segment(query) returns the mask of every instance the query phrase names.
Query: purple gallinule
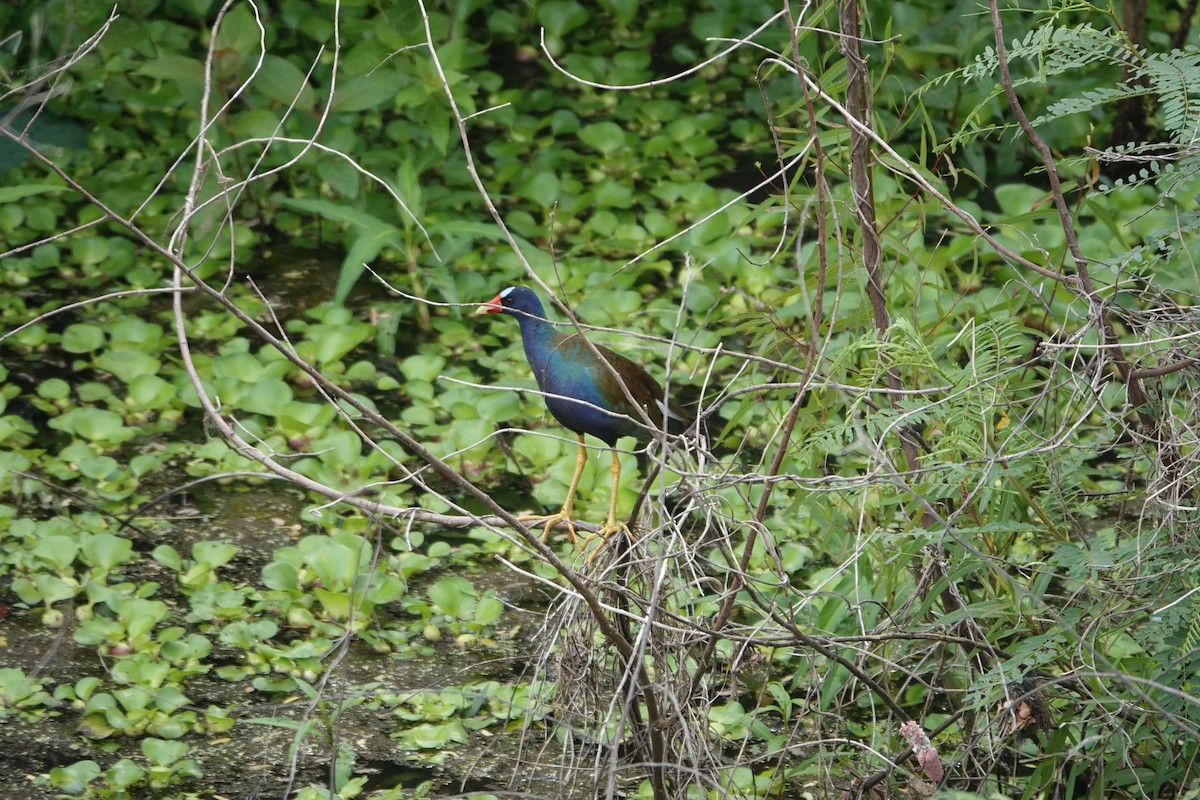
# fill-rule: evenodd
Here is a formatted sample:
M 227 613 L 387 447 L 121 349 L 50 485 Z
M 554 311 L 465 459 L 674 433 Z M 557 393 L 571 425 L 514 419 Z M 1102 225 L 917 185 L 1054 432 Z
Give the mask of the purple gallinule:
M 660 384 L 636 363 L 604 347 L 589 344 L 578 332 L 558 332 L 545 317 L 543 306 L 537 295 L 526 286 L 507 287 L 475 313 L 502 313 L 515 317 L 519 323 L 525 354 L 551 413 L 560 423 L 577 434 L 579 443 L 576 466 L 562 510 L 554 515 L 521 517 L 522 521 L 544 521 L 543 543 L 553 525 L 566 521 L 570 543 L 577 544 L 572 523 L 574 498 L 587 457 L 583 435 L 591 434 L 613 448 L 621 437 L 634 436 L 642 445 L 652 439 L 655 431 L 663 429 L 664 413 L 672 430 L 691 424 L 691 416 L 666 398 Z M 597 534 L 601 539 L 619 531 L 629 532 L 627 526 L 616 521 L 616 505 L 621 467 L 616 450 L 612 451 L 612 490 L 606 522 Z

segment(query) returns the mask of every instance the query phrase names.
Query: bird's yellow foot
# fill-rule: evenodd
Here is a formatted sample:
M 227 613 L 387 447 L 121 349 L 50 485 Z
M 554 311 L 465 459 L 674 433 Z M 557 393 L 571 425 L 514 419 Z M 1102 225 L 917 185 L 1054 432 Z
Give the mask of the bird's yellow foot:
M 580 545 L 580 549 L 586 549 L 594 539 L 601 538 L 601 544 L 592 551 L 587 560 L 588 565 L 602 551 L 609 538 L 614 534 L 623 534 L 631 537 L 631 531 L 626 523 L 618 522 L 610 518 L 598 531 L 588 534 Z
M 561 511 L 550 515 L 531 515 L 521 516 L 516 519 L 521 522 L 544 522 L 543 533 L 539 540 L 545 544 L 552 528 L 560 522 L 565 522 L 567 526 L 568 541 L 573 545 L 578 545 L 572 518 L 568 512 Z

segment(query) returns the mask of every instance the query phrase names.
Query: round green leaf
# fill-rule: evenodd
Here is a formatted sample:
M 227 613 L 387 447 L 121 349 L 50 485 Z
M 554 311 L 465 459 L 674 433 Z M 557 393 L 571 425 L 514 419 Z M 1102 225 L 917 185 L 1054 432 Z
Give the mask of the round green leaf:
M 96 351 L 104 345 L 105 341 L 104 329 L 96 325 L 85 323 L 77 323 L 67 327 L 62 336 L 61 346 L 68 353 L 84 353 Z

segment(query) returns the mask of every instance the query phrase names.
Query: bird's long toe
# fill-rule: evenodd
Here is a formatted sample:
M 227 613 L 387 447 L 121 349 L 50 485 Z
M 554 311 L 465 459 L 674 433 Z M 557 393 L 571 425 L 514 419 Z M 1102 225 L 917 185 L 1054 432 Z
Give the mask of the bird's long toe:
M 525 515 L 517 518 L 521 523 L 536 522 L 544 523 L 543 531 L 540 541 L 545 544 L 553 527 L 561 522 L 566 523 L 568 540 L 573 546 L 577 546 L 577 539 L 572 517 L 566 513 L 561 512 L 549 515 Z
M 601 543 L 590 554 L 587 560 L 588 564 L 603 550 L 609 539 L 615 534 L 622 534 L 631 537 L 631 532 L 627 524 L 610 519 L 597 531 L 588 535 L 580 545 L 580 549 L 586 549 L 593 540 L 600 539 Z

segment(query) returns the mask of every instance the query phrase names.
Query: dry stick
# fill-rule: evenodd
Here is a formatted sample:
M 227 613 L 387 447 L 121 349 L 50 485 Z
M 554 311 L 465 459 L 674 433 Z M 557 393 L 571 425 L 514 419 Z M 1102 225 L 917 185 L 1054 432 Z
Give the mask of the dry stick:
M 230 299 L 214 289 L 173 253 L 161 245 L 138 226 L 118 214 L 33 146 L 8 130 L 0 128 L 0 133 L 22 147 L 108 218 L 131 233 L 137 240 L 185 274 L 194 285 L 226 310 L 308 376 L 395 438 L 404 448 L 429 464 L 444 478 L 490 509 L 494 515 L 523 536 L 529 545 L 567 579 L 593 612 L 605 637 L 627 658 L 632 655 L 632 647 L 604 615 L 599 601 L 576 572 L 561 561 L 553 550 L 541 543 L 538 537 L 486 493 L 460 475 L 450 466 L 388 420 L 327 379 L 315 368 L 297 356 L 281 341 L 255 319 L 244 312 Z M 371 513 L 386 513 L 392 509 L 379 503 L 360 500 L 303 478 L 299 474 L 284 470 L 296 482 L 331 499 L 342 499 L 349 504 Z M 261 453 L 252 449 L 243 453 L 278 472 L 284 468 L 273 464 Z

